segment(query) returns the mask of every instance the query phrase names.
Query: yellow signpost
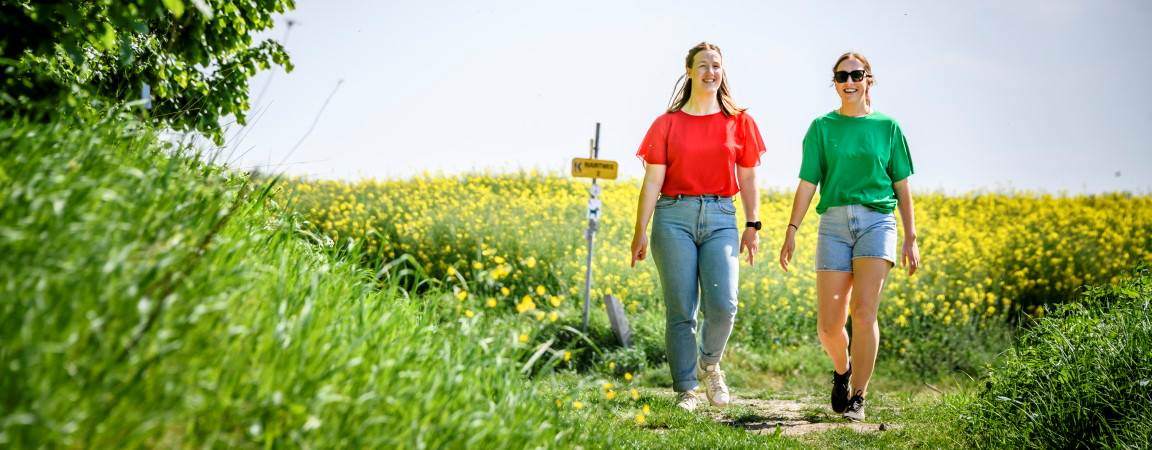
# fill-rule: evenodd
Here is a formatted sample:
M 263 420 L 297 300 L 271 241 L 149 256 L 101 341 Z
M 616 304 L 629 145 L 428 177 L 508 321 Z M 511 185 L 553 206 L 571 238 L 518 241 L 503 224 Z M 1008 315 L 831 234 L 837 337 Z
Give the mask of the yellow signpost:
M 577 177 L 613 180 L 617 178 L 618 165 L 616 161 L 580 158 L 574 158 L 572 161 L 572 176 Z

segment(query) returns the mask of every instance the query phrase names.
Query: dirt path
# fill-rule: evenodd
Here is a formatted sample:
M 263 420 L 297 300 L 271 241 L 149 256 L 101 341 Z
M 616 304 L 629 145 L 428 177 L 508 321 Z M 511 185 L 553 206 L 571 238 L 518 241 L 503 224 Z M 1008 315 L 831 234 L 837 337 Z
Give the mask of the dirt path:
M 833 429 L 844 428 L 860 432 L 880 432 L 900 427 L 892 424 L 849 422 L 833 412 L 826 406 L 792 400 L 770 400 L 735 398 L 730 406 L 723 409 L 708 407 L 702 408 L 701 413 L 708 416 L 721 423 L 735 427 L 740 427 L 757 434 L 773 434 L 778 432 L 785 436 L 798 436 L 814 432 L 821 432 Z

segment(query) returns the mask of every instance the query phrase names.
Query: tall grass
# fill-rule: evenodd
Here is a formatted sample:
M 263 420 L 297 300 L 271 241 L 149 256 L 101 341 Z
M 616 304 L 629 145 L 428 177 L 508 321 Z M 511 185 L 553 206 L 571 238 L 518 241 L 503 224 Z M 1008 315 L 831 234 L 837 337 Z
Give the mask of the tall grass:
M 1152 438 L 1152 278 L 1152 267 L 1143 264 L 1132 276 L 1112 285 L 1100 285 L 1084 290 L 1081 301 L 1061 306 L 1052 314 L 1038 321 L 988 374 L 986 387 L 966 409 L 964 425 L 973 444 L 992 447 L 1070 448 L 1075 447 L 1108 448 L 1145 446 Z
M 375 275 L 332 255 L 339 252 L 319 239 L 310 245 L 293 215 L 277 210 L 273 185 L 203 162 L 179 147 L 160 144 L 152 132 L 115 115 L 101 119 L 37 124 L 15 119 L 0 124 L 0 353 L 0 446 L 106 448 L 169 447 L 385 447 L 550 446 L 566 436 L 553 406 L 521 374 L 526 356 L 537 348 L 518 341 L 521 325 L 514 320 L 481 313 L 467 319 L 450 306 L 450 292 L 428 291 L 429 301 L 410 300 L 395 284 L 379 286 Z

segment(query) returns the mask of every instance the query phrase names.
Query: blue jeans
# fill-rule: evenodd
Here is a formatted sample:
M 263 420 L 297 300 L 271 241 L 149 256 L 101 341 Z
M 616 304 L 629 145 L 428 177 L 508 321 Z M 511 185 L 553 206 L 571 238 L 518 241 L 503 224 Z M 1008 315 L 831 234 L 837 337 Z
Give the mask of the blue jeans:
M 844 206 L 829 207 L 820 217 L 815 271 L 853 272 L 852 261 L 857 258 L 880 258 L 886 260 L 893 266 L 897 263 L 897 226 L 894 214 L 878 212 L 861 205 L 848 205 Z
M 699 197 L 661 197 L 657 202 L 653 220 L 651 240 L 652 255 L 660 276 L 666 309 L 666 346 L 674 390 L 681 393 L 697 387 L 697 356 L 704 365 L 719 363 L 732 330 L 737 308 L 739 241 L 733 200 L 727 197 L 703 196 Z M 700 327 L 702 336 L 697 351 L 697 311 L 703 307 L 703 322 Z

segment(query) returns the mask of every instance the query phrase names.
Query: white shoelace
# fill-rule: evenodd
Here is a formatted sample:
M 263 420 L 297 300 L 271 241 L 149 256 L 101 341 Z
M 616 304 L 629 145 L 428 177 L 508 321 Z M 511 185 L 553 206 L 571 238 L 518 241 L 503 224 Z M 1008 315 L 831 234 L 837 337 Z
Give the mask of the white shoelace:
M 729 392 L 724 380 L 724 373 L 719 369 L 712 372 L 708 372 L 708 381 L 712 392 L 720 392 L 726 394 Z

